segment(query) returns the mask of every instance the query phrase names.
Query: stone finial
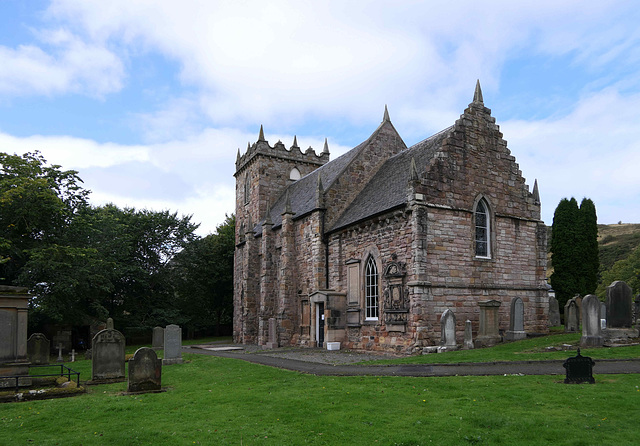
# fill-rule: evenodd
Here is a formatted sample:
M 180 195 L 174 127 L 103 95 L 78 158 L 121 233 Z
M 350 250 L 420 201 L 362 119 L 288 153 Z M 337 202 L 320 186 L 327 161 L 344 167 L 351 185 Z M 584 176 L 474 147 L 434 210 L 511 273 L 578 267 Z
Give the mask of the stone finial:
M 264 135 L 263 127 L 261 124 L 260 128 L 258 141 L 266 141 Z
M 385 103 L 385 108 L 383 117 L 383 121 L 381 122 L 390 122 L 390 119 L 388 109 L 386 104 Z
M 322 182 L 320 174 L 318 174 L 316 193 L 316 208 L 320 208 L 324 206 L 324 191 Z
M 323 151 L 322 153 L 326 153 L 329 154 L 328 141 L 326 137 L 325 139 Z
M 241 157 L 240 151 L 239 147 L 237 151 L 237 156 L 236 163 L 238 163 L 239 162 Z
M 478 103 L 483 104 L 483 96 L 479 80 L 478 78 L 476 85 L 473 100 L 474 103 Z
M 540 204 L 540 199 L 538 186 L 537 179 L 535 179 L 534 182 L 533 191 L 532 193 L 535 203 Z
M 287 188 L 285 194 L 285 207 L 284 211 L 281 215 L 286 215 L 288 214 L 293 215 L 294 213 L 292 210 L 290 197 L 290 193 L 289 188 Z
M 294 135 L 294 138 L 292 148 L 299 148 L 297 140 L 297 136 Z
M 273 223 L 271 217 L 271 207 L 270 203 L 267 207 L 265 219 L 263 225 L 272 225 Z
M 417 169 L 416 163 L 414 157 L 411 158 L 410 175 L 410 182 L 415 182 L 419 181 L 419 175 Z

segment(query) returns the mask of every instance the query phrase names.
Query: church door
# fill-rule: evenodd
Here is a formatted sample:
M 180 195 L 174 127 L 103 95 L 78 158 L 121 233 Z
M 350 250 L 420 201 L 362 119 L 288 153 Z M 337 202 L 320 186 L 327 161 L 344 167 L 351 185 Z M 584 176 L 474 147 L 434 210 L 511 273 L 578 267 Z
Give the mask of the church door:
M 316 319 L 317 317 L 316 326 L 316 332 L 317 346 L 321 348 L 324 346 L 324 326 L 325 322 L 324 307 L 324 303 L 320 302 L 321 303 L 317 303 L 316 310 Z

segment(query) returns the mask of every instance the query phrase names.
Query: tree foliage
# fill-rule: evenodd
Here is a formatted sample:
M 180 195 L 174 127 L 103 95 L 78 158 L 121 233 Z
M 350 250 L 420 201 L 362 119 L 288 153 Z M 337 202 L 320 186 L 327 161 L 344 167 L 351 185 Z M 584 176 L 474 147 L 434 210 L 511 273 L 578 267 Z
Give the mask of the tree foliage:
M 640 292 L 640 246 L 637 246 L 627 258 L 618 261 L 608 270 L 602 273 L 602 280 L 598 287 L 596 294 L 601 298 L 606 298 L 606 288 L 614 282 L 620 280 L 626 283 L 636 292 Z
M 561 308 L 572 297 L 577 294 L 584 295 L 595 292 L 598 281 L 598 272 L 599 266 L 597 236 L 597 219 L 595 207 L 591 199 L 584 198 L 580 207 L 574 197 L 570 199 L 562 198 L 555 211 L 552 229 L 551 243 L 552 261 L 554 271 L 551 277 L 551 286 L 555 291 Z

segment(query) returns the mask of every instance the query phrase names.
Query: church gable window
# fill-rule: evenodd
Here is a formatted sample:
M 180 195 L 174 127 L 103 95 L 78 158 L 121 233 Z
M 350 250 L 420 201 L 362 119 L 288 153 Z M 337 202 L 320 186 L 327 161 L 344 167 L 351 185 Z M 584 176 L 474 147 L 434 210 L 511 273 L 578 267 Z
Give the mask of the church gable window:
M 300 179 L 301 178 L 301 174 L 299 170 L 295 167 L 290 171 L 290 174 L 289 179 L 293 181 L 296 181 Z
M 244 200 L 245 204 L 249 203 L 250 195 L 250 176 L 248 172 L 246 173 L 244 184 Z
M 477 203 L 474 214 L 475 226 L 475 256 L 482 258 L 491 258 L 491 222 L 488 204 L 486 200 L 482 197 Z
M 370 256 L 366 262 L 365 271 L 365 320 L 377 320 L 379 316 L 379 295 L 378 272 L 376 264 L 372 256 Z

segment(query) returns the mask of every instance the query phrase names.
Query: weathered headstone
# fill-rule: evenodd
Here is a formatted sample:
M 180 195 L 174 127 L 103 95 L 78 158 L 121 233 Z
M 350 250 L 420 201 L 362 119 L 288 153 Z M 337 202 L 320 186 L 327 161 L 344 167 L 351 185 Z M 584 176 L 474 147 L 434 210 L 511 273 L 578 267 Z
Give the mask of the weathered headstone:
M 559 308 L 559 304 L 557 300 L 554 296 L 549 296 L 549 314 L 548 318 L 549 324 L 552 327 L 561 325 L 561 322 Z
M 106 322 L 106 328 L 109 329 L 114 329 L 114 323 L 113 319 L 109 317 Z
M 182 357 L 182 333 L 181 329 L 178 325 L 172 324 L 165 327 L 164 338 L 164 356 L 163 365 L 180 364 L 183 362 Z
M 52 341 L 55 348 L 61 347 L 63 353 L 71 351 L 72 345 L 72 332 L 69 330 L 59 330 L 53 337 Z
M 600 312 L 601 303 L 595 295 L 590 294 L 583 299 L 582 306 L 582 335 L 580 343 L 581 347 L 600 347 L 604 344 L 604 339 L 601 332 L 601 325 L 600 321 L 601 317 Z
M 155 350 L 159 350 L 163 349 L 164 345 L 164 328 L 158 326 L 153 328 L 152 339 L 152 348 Z
M 104 329 L 96 334 L 92 341 L 92 380 L 99 380 L 120 379 L 125 377 L 125 338 L 120 332 L 114 329 Z
M 492 346 L 502 341 L 499 333 L 499 308 L 502 302 L 495 300 L 477 302 L 480 308 L 479 329 L 478 337 L 476 339 L 474 343 L 476 347 L 481 347 Z
M 600 316 L 601 320 L 605 320 L 605 322 L 607 318 L 606 307 L 606 303 L 602 302 L 599 304 L 601 305 L 600 312 Z
M 147 347 L 143 347 L 138 349 L 128 363 L 128 383 L 127 392 L 140 392 L 161 390 L 161 382 L 162 360 L 158 359 L 154 350 Z
M 262 348 L 271 349 L 278 347 L 276 327 L 277 327 L 275 318 L 269 318 L 268 323 L 268 340 Z
M 63 348 L 62 343 L 57 344 L 58 354 L 57 362 L 64 362 L 63 355 L 62 357 L 62 352 Z
M 522 300 L 519 296 L 512 299 L 510 307 L 510 323 L 509 330 L 505 334 L 506 340 L 512 341 L 524 339 L 526 338 L 526 333 L 524 330 L 524 305 Z
M 463 348 L 466 349 L 473 349 L 474 347 L 472 336 L 472 324 L 470 320 L 465 321 L 464 341 Z
M 606 290 L 607 322 L 607 328 L 630 328 L 632 325 L 633 310 L 632 303 L 632 290 L 624 281 L 614 281 Z
M 564 308 L 565 326 L 565 332 L 577 332 L 579 328 L 580 324 L 580 320 L 579 309 L 575 298 L 571 298 L 566 304 Z
M 440 320 L 441 324 L 441 338 L 440 345 L 445 347 L 448 349 L 454 349 L 457 347 L 456 338 L 456 321 L 455 314 L 450 309 L 446 309 L 443 313 Z
M 580 353 L 580 348 L 577 351 L 577 356 L 569 358 L 563 363 L 563 367 L 566 369 L 566 376 L 564 383 L 570 384 L 591 383 L 595 383 L 595 379 L 593 377 L 592 370 L 595 363 L 590 357 L 583 357 Z
M 49 364 L 50 360 L 50 342 L 43 333 L 33 333 L 27 341 L 27 348 L 29 361 L 33 364 L 37 365 L 42 364 Z

